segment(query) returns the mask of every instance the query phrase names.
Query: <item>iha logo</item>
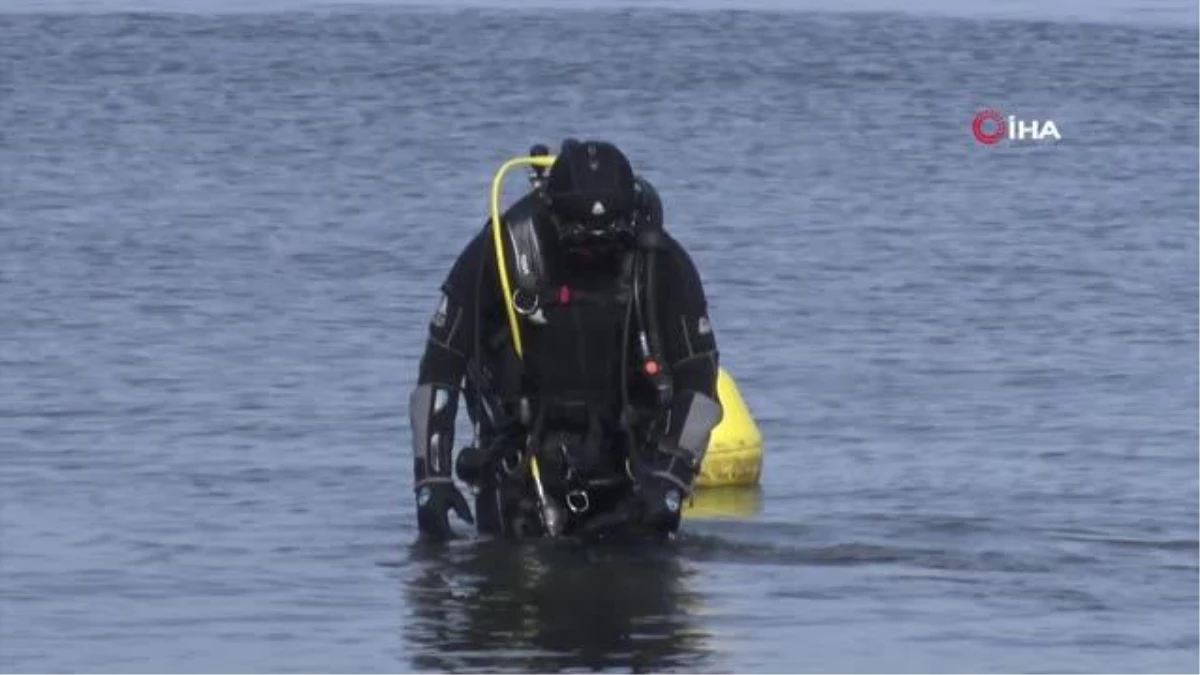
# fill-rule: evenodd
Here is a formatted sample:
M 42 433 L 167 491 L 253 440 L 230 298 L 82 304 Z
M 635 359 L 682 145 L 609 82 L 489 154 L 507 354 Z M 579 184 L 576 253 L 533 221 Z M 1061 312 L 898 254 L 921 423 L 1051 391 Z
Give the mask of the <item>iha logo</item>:
M 1052 120 L 1041 121 L 1035 120 L 1029 121 L 1017 119 L 1013 114 L 1006 117 L 994 109 L 984 109 L 975 116 L 971 126 L 973 134 L 978 142 L 984 145 L 995 145 L 1006 139 L 1013 141 L 1059 141 L 1062 137 L 1056 125 Z

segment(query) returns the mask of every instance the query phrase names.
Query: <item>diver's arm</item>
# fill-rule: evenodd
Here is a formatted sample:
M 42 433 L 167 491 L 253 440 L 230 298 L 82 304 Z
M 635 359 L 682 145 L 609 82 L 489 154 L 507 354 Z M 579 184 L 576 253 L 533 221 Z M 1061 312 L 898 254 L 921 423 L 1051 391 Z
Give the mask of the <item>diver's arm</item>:
M 411 394 L 409 412 L 413 436 L 412 441 L 415 487 L 434 482 L 451 482 L 453 445 L 460 386 L 466 371 L 466 363 L 470 356 L 472 343 L 468 333 L 473 329 L 468 318 L 473 315 L 472 307 L 444 293 L 438 308 L 430 322 L 425 351 L 420 363 L 417 386 Z
M 449 529 L 446 514 L 453 507 L 462 519 L 471 522 L 469 509 L 453 483 L 453 455 L 455 426 L 460 388 L 469 361 L 474 354 L 478 303 L 483 296 L 477 290 L 488 249 L 481 233 L 462 251 L 442 287 L 443 294 L 436 311 L 430 321 L 425 351 L 420 363 L 417 386 L 411 394 L 409 407 L 414 467 L 414 489 L 417 493 L 419 523 L 423 531 L 434 534 L 447 534 Z
M 685 492 L 690 491 L 709 443 L 711 432 L 720 421 L 722 412 L 716 393 L 719 362 L 719 352 L 708 313 L 706 296 L 699 274 L 690 256 L 676 241 L 666 237 L 662 253 L 658 293 L 660 306 L 660 327 L 665 360 L 672 377 L 673 395 L 661 418 L 658 448 L 660 453 L 659 472 L 678 483 Z
M 442 287 L 442 294 L 439 304 L 428 325 L 428 336 L 419 369 L 417 385 L 410 398 L 410 418 L 413 435 L 414 477 L 418 487 L 425 482 L 450 482 L 452 472 L 452 453 L 459 392 L 474 345 L 475 312 L 474 271 L 479 268 L 481 250 L 476 238 L 462 251 Z

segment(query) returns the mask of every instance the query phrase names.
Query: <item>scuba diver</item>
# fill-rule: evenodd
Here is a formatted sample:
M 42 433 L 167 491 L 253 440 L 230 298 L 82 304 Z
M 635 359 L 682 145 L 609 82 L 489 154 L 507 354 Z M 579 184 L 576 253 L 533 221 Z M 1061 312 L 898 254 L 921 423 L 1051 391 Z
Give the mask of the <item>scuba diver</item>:
M 449 510 L 487 535 L 519 537 L 595 536 L 643 534 L 662 539 L 678 530 L 683 502 L 691 493 L 714 428 L 723 416 L 717 397 L 718 353 L 700 277 L 687 251 L 663 229 L 662 203 L 649 180 L 635 174 L 627 157 L 611 142 L 566 140 L 555 158 L 539 145 L 526 157 L 504 165 L 493 184 L 492 217 L 459 255 L 442 287 L 410 405 L 418 527 L 425 536 L 450 537 Z M 531 189 L 499 218 L 499 187 L 505 170 L 515 163 L 532 164 Z M 474 442 L 452 458 L 460 389 L 474 432 Z M 454 482 L 455 474 L 475 495 L 475 517 Z

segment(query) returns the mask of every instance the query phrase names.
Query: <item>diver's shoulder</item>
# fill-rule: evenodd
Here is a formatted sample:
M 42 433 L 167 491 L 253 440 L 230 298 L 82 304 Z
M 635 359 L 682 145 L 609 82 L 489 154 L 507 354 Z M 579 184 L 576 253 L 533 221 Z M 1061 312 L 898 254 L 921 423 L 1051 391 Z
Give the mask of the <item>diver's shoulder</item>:
M 703 281 L 699 270 L 691 255 L 684 244 L 678 239 L 663 231 L 658 245 L 661 265 L 664 271 L 666 285 L 677 290 L 688 289 L 694 289 L 698 293 L 703 294 Z
M 668 231 L 664 229 L 659 231 L 659 247 L 669 254 L 689 255 L 683 243 Z
M 476 285 L 481 276 L 490 277 L 494 275 L 493 249 L 492 237 L 489 226 L 484 226 L 466 242 L 458 254 L 442 285 L 442 291 L 459 302 L 466 303 L 473 297 Z
M 663 255 L 672 260 L 689 268 L 694 268 L 694 263 L 692 257 L 684 243 L 665 230 L 660 233 L 659 242 L 659 248 Z
M 524 220 L 539 220 L 538 215 L 542 213 L 545 206 L 545 202 L 537 196 L 536 192 L 530 191 L 525 194 L 508 208 L 501 216 L 503 222 L 509 223 Z
M 486 225 L 477 231 L 475 235 L 470 239 L 460 252 L 458 264 L 472 266 L 486 260 L 493 248 L 490 226 Z

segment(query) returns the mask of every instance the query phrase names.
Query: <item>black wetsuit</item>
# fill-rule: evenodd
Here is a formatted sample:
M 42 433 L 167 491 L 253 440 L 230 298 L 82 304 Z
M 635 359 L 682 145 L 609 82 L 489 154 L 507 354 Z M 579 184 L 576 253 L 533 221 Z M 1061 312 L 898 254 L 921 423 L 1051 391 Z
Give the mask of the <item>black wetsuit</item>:
M 584 254 L 566 250 L 558 242 L 550 225 L 535 212 L 529 221 L 535 225 L 543 271 L 544 299 L 535 315 L 519 317 L 525 357 L 517 360 L 499 282 L 491 230 L 486 225 L 460 254 L 442 287 L 443 296 L 429 327 L 429 338 L 420 366 L 418 385 L 430 384 L 454 391 L 464 379 L 468 412 L 479 430 L 481 449 L 467 463 L 487 463 L 480 476 L 469 477 L 480 489 L 476 503 L 479 529 L 490 532 L 511 530 L 515 511 L 528 510 L 535 498 L 526 481 L 505 486 L 495 473 L 499 460 L 528 447 L 531 435 L 548 489 L 558 495 L 582 485 L 589 493 L 589 516 L 612 509 L 630 487 L 631 475 L 625 460 L 672 434 L 671 403 L 681 392 L 695 392 L 716 400 L 718 353 L 700 277 L 687 251 L 669 235 L 661 231 L 651 254 L 655 256 L 653 289 L 655 302 L 648 302 L 644 273 L 631 244 L 605 252 Z M 656 306 L 661 363 L 659 379 L 652 378 L 638 345 L 637 316 Z M 453 429 L 444 418 L 430 423 L 431 432 L 439 435 L 441 457 L 416 460 L 417 478 L 447 471 Z M 505 242 L 510 280 L 524 265 Z M 670 389 L 655 388 L 667 375 Z

